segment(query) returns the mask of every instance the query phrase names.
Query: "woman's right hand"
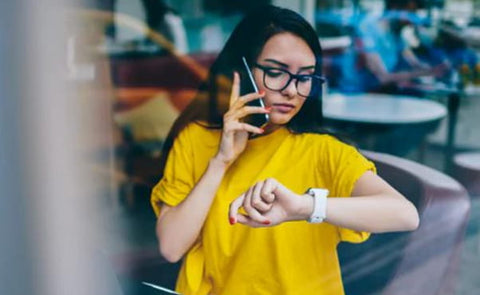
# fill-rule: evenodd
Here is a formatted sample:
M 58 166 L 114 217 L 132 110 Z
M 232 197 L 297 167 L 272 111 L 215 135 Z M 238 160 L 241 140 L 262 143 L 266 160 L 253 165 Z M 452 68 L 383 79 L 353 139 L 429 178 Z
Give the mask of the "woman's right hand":
M 260 107 L 256 107 L 245 105 L 250 101 L 264 96 L 264 93 L 251 93 L 243 96 L 239 96 L 240 90 L 240 80 L 239 75 L 236 71 L 234 74 L 233 84 L 230 99 L 229 110 L 223 115 L 223 127 L 221 139 L 218 151 L 215 157 L 227 165 L 232 164 L 245 148 L 248 140 L 248 133 L 262 134 L 265 130 L 240 121 L 241 119 L 248 115 L 258 113 L 269 113 L 268 109 Z

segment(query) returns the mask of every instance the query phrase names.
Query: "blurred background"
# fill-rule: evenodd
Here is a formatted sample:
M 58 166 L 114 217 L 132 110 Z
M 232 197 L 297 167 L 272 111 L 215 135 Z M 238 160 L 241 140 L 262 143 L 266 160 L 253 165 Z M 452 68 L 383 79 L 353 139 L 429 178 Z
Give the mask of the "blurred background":
M 155 232 L 155 216 L 150 206 L 150 190 L 159 179 L 159 164 L 163 142 L 173 121 L 195 96 L 198 87 L 233 29 L 245 13 L 263 4 L 272 4 L 292 9 L 303 15 L 316 30 L 323 49 L 323 70 L 328 82 L 323 91 L 325 126 L 362 150 L 378 164 L 380 174 L 411 199 L 420 211 L 422 225 L 417 233 L 377 235 L 364 245 L 356 247 L 340 246 L 346 294 L 480 294 L 480 134 L 478 130 L 480 109 L 480 0 L 425 0 L 407 1 L 385 0 L 88 0 L 3 1 L 0 5 L 0 189 L 0 294 L 168 294 L 141 284 L 146 281 L 173 290 L 179 264 L 168 264 L 158 253 Z

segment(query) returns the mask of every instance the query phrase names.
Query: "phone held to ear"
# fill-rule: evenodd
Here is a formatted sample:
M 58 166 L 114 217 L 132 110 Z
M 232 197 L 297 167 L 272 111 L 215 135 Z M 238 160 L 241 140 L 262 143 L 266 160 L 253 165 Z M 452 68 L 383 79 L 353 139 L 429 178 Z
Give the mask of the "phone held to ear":
M 244 66 L 244 71 L 240 71 L 240 95 L 242 96 L 250 93 L 257 92 L 258 94 L 258 88 L 255 82 L 245 57 L 242 57 L 242 61 Z M 269 114 L 261 114 L 257 113 L 246 116 L 243 120 L 244 122 L 257 127 L 262 128 L 268 123 L 269 118 Z M 265 107 L 265 105 L 262 98 L 258 98 L 247 103 L 247 105 L 257 107 Z M 250 138 L 255 137 L 256 134 L 250 134 Z

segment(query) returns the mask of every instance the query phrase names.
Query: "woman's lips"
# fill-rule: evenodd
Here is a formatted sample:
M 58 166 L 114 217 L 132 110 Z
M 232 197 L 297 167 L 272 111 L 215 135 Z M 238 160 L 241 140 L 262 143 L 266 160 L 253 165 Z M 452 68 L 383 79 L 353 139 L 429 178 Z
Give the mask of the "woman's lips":
M 283 113 L 287 113 L 294 109 L 294 105 L 290 104 L 273 104 L 273 109 L 279 112 Z

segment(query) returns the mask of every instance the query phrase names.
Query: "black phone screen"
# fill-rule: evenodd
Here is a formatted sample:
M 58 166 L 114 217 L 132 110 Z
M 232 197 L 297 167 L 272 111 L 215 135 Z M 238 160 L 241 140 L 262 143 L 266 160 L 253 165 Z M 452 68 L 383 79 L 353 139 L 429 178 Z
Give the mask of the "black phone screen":
M 240 95 L 242 96 L 251 93 L 258 92 L 258 88 L 256 85 L 249 67 L 245 57 L 242 57 L 242 62 L 244 66 L 242 71 L 239 72 L 240 76 Z M 251 125 L 261 128 L 265 126 L 269 119 L 268 114 L 253 114 L 245 117 L 243 121 Z M 260 107 L 265 107 L 263 100 L 260 98 L 254 100 L 247 103 L 247 105 L 251 106 Z

